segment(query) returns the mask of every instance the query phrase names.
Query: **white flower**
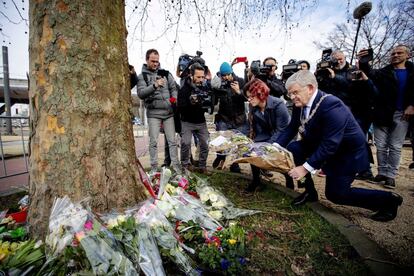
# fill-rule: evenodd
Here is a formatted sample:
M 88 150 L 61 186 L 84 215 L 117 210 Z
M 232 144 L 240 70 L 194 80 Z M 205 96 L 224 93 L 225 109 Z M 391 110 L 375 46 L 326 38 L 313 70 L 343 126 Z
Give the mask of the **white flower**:
M 209 213 L 214 219 L 219 220 L 221 219 L 223 215 L 221 210 L 217 210 L 213 211 L 210 211 Z
M 108 229 L 111 229 L 117 226 L 118 224 L 118 220 L 115 218 L 110 218 L 108 221 L 107 225 Z
M 200 195 L 200 199 L 203 203 L 209 200 L 209 195 L 208 194 L 204 194 L 204 193 Z
M 209 196 L 210 201 L 212 202 L 216 202 L 218 199 L 218 198 L 217 194 L 213 193 L 210 193 Z
M 124 215 L 119 215 L 117 218 L 118 223 L 120 224 L 126 221 L 126 216 Z
M 220 200 L 217 201 L 212 203 L 212 206 L 217 208 L 221 208 L 225 206 L 226 205 L 224 201 Z

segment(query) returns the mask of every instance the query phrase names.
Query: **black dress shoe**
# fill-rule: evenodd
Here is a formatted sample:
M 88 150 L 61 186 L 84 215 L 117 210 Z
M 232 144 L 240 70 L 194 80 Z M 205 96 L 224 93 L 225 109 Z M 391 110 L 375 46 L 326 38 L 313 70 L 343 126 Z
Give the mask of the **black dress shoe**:
M 402 204 L 403 200 L 403 198 L 399 195 L 395 193 L 392 193 L 392 198 L 391 202 L 388 206 L 383 208 L 385 209 L 381 209 L 370 217 L 372 220 L 384 222 L 392 220 L 397 216 L 398 207 Z
M 304 204 L 307 202 L 313 202 L 318 201 L 318 196 L 316 192 L 308 192 L 306 191 L 292 201 L 292 205 L 295 206 L 299 206 Z
M 376 175 L 372 181 L 377 183 L 386 181 L 387 179 L 387 177 L 383 175 L 377 174 L 379 175 Z
M 254 181 L 250 182 L 248 186 L 244 191 L 247 193 L 252 193 L 256 191 L 261 184 L 261 183 L 257 181 Z
M 230 166 L 230 171 L 234 173 L 241 173 L 241 171 L 240 167 L 238 163 L 232 163 Z

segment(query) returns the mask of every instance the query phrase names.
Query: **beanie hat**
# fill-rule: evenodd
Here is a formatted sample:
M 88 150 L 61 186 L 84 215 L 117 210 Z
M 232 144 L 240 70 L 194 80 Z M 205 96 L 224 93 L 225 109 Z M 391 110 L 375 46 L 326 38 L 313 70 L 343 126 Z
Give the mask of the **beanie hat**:
M 220 67 L 220 73 L 221 75 L 225 75 L 233 73 L 232 67 L 231 67 L 229 63 L 225 62 L 223 62 Z

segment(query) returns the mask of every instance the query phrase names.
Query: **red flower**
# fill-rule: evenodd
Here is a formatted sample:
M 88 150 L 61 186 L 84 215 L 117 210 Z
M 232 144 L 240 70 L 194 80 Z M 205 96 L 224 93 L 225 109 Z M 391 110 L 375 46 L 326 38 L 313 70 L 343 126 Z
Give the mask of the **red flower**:
M 177 101 L 175 97 L 170 97 L 169 100 L 172 105 L 176 103 L 176 101 Z

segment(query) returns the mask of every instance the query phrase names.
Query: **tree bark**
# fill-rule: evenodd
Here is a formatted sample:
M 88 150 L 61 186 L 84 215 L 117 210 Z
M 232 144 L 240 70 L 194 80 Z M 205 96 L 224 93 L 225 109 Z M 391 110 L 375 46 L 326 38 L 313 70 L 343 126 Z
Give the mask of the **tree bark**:
M 29 223 L 34 237 L 45 237 L 50 211 L 54 198 L 67 195 L 75 201 L 90 197 L 92 208 L 99 212 L 130 206 L 147 198 L 148 194 L 141 182 L 136 167 L 136 159 L 131 120 L 131 98 L 127 57 L 125 17 L 123 0 L 86 1 L 82 0 L 32 0 L 29 7 L 30 27 L 29 51 L 30 55 L 30 113 L 31 117 L 30 166 L 29 190 L 31 201 L 29 212 Z

